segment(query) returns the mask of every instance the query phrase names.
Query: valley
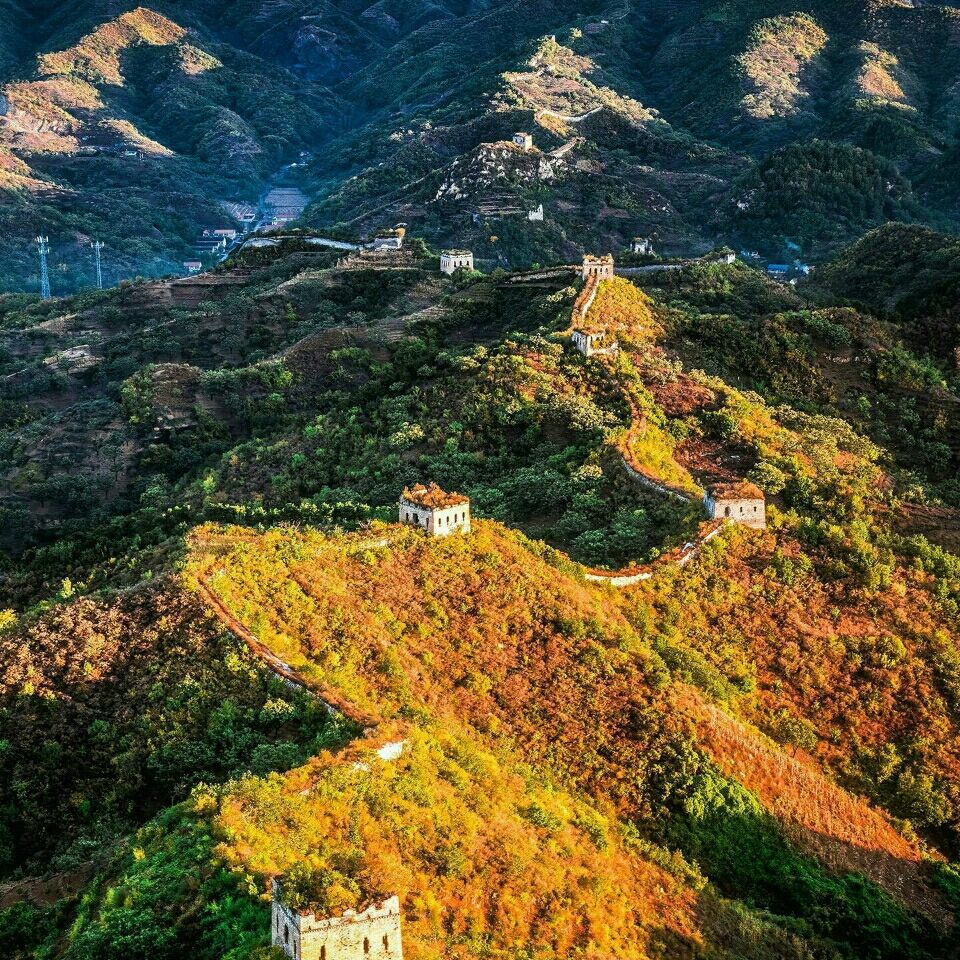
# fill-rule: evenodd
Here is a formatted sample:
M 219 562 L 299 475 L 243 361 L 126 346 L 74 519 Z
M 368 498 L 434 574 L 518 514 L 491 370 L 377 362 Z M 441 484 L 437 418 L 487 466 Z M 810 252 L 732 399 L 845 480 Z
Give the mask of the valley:
M 960 203 L 957 177 L 960 8 L 946 3 L 685 0 L 437 0 L 276 0 L 0 2 L 0 548 L 0 957 L 24 960 L 954 960 L 960 935 Z M 45 237 L 51 296 L 42 297 L 36 237 Z
M 575 257 L 590 249 L 621 248 L 635 235 L 652 237 L 667 255 L 695 255 L 723 244 L 778 262 L 821 263 L 870 228 L 897 219 L 948 229 L 956 223 L 955 176 L 956 8 L 851 2 L 770 7 L 660 3 L 528 4 L 520 17 L 511 1 L 454 10 L 443 5 L 354 15 L 346 6 L 330 2 L 322 14 L 297 15 L 303 3 L 184 4 L 170 1 L 119 12 L 108 4 L 69 5 L 56 14 L 24 3 L 10 49 L 21 53 L 5 91 L 0 140 L 4 152 L 6 289 L 38 290 L 35 235 L 50 235 L 55 292 L 67 294 L 92 285 L 89 238 L 103 240 L 109 281 L 180 273 L 203 229 L 245 227 L 230 211 L 266 192 L 277 170 L 298 164 L 295 187 L 306 194 L 287 213 L 346 242 L 357 242 L 401 221 L 436 245 L 468 245 L 479 258 L 514 268 Z M 535 152 L 524 159 L 501 150 L 516 129 L 532 132 Z M 458 70 L 446 62 L 455 35 Z M 714 66 L 699 72 L 703 50 Z

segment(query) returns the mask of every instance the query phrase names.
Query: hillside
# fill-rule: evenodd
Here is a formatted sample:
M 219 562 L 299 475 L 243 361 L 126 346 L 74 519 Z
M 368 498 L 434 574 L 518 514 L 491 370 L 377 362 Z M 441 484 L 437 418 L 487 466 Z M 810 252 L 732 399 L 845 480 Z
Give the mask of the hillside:
M 34 65 L 24 64 L 3 87 L 2 151 L 25 166 L 5 165 L 3 259 L 8 265 L 5 289 L 19 289 L 37 275 L 36 252 L 29 244 L 38 233 L 50 234 L 54 265 L 52 285 L 59 295 L 92 284 L 91 239 L 102 240 L 108 285 L 128 277 L 181 272 L 180 260 L 193 255 L 193 244 L 204 228 L 232 226 L 232 219 L 223 206 L 228 200 L 256 203 L 266 181 L 316 139 L 337 111 L 336 100 L 323 87 L 301 82 L 281 68 L 222 44 L 190 16 L 184 24 L 143 6 L 91 23 L 88 10 L 76 24 L 51 31 L 49 44 L 39 48 Z
M 180 272 L 203 228 L 238 228 L 228 204 L 248 204 L 266 222 L 265 194 L 274 185 L 302 188 L 310 202 L 306 223 L 354 239 L 403 221 L 437 244 L 469 246 L 489 265 L 521 266 L 571 257 L 585 249 L 622 247 L 635 235 L 654 236 L 658 250 L 688 255 L 728 242 L 775 260 L 824 260 L 869 230 L 895 219 L 955 230 L 960 212 L 957 171 L 958 11 L 950 4 L 905 5 L 897 0 L 683 5 L 656 0 L 590 3 L 381 3 L 361 9 L 341 2 L 164 2 L 121 9 L 112 3 L 12 4 L 1 56 L 4 107 L 0 122 L 0 189 L 6 288 L 38 289 L 34 235 L 51 236 L 55 294 L 93 285 L 90 238 L 104 240 L 108 281 Z M 536 154 L 520 158 L 498 147 L 518 129 L 533 132 Z
M 374 728 L 344 751 L 322 754 L 284 776 L 248 775 L 221 788 L 198 787 L 188 802 L 146 826 L 107 868 L 106 887 L 92 887 L 67 942 L 67 956 L 113 956 L 130 928 L 165 957 L 194 944 L 205 958 L 227 948 L 247 956 L 267 925 L 260 893 L 268 876 L 289 869 L 292 896 L 331 912 L 397 889 L 410 905 L 404 946 L 413 956 L 467 955 L 517 942 L 560 957 L 575 945 L 587 955 L 652 956 L 661 948 L 686 954 L 704 948 L 719 956 L 844 955 L 844 944 L 882 956 L 937 955 L 946 902 L 936 888 L 937 869 L 879 813 L 831 786 L 809 761 L 790 761 L 757 731 L 705 703 L 705 694 L 678 682 L 682 662 L 663 658 L 603 592 L 582 583 L 566 560 L 492 524 L 482 524 L 469 540 L 432 543 L 395 527 L 348 539 L 280 530 L 258 538 L 241 529 L 199 529 L 191 538 L 185 585 L 208 599 L 241 638 L 254 623 L 258 637 L 317 692 L 335 691 Z M 272 698 L 269 715 L 289 722 L 297 715 Z M 612 890 L 629 891 L 631 910 L 618 909 Z M 21 907 L 17 923 L 39 920 L 36 908 Z M 184 872 L 203 876 L 198 887 L 177 885 Z M 753 908 L 727 899 L 747 889 Z M 739 774 L 755 794 L 724 779 Z M 792 784 L 819 797 L 814 808 Z M 708 561 L 725 565 L 727 547 Z
M 956 313 L 958 276 L 960 272 L 960 244 L 955 238 L 920 227 L 892 224 L 867 235 L 826 268 L 817 280 L 818 285 L 826 288 L 829 296 L 842 296 L 873 311 L 894 316 L 904 323 L 913 341 L 940 359 L 953 360 L 960 341 Z
M 407 956 L 949 958 L 960 899 L 960 775 L 957 640 L 960 526 L 950 425 L 937 412 L 956 398 L 956 373 L 920 351 L 914 329 L 881 286 L 874 302 L 840 287 L 864 249 L 854 246 L 814 286 L 781 287 L 750 266 L 711 257 L 679 269 L 600 281 L 592 298 L 574 269 L 441 275 L 432 249 L 416 236 L 390 255 L 323 250 L 308 233 L 236 254 L 214 272 L 48 302 L 7 295 L 2 305 L 3 557 L 0 569 L 1 953 L 19 958 L 266 958 L 271 877 L 284 872 L 293 902 L 332 914 L 398 892 Z M 396 522 L 399 491 L 426 478 L 471 496 L 474 532 L 437 540 Z M 704 525 L 699 499 L 711 482 L 759 484 L 767 497 L 767 530 Z M 587 359 L 571 347 L 571 326 L 609 330 L 621 344 L 615 356 Z M 949 249 L 949 240 L 909 227 L 925 257 Z

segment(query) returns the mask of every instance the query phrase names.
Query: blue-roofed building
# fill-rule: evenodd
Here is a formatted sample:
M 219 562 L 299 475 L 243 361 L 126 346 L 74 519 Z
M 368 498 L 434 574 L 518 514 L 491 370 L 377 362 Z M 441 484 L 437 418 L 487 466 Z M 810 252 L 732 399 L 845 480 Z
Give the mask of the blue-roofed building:
M 786 264 L 769 264 L 766 269 L 767 274 L 773 279 L 782 280 L 786 280 L 789 276 L 792 268 Z

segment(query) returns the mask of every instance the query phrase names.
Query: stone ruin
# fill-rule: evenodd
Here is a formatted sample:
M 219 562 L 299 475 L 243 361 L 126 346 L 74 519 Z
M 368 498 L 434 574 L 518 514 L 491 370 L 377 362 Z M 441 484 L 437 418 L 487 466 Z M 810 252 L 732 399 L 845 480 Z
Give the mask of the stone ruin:
M 585 255 L 582 264 L 582 277 L 587 280 L 592 276 L 597 276 L 600 280 L 611 279 L 614 277 L 614 260 L 611 254 L 601 256 Z
M 740 482 L 715 484 L 707 488 L 704 499 L 704 506 L 710 519 L 740 524 L 757 529 L 766 529 L 765 496 L 761 489 L 750 482 Z
M 405 488 L 399 501 L 399 519 L 401 523 L 416 526 L 424 530 L 430 535 L 436 537 L 446 536 L 458 531 L 469 533 L 471 528 L 470 499 L 460 494 L 444 492 L 435 482 L 428 485 L 419 484 L 411 488 Z
M 572 342 L 575 348 L 586 357 L 601 355 L 612 355 L 618 352 L 620 344 L 605 330 L 587 330 L 576 328 L 572 331 Z
M 402 960 L 402 951 L 399 898 L 394 896 L 369 906 L 362 911 L 347 910 L 338 917 L 318 918 L 311 912 L 293 910 L 284 903 L 282 881 L 275 877 L 273 885 L 272 920 L 271 926 L 272 944 L 293 960 Z

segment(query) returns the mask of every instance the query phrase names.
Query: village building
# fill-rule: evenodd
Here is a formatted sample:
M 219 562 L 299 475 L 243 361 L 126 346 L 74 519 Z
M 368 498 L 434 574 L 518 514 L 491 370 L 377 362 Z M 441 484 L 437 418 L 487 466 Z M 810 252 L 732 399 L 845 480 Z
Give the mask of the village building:
M 528 221 L 542 222 L 544 219 L 544 210 L 542 202 L 535 210 L 528 211 L 527 216 Z
M 767 274 L 772 278 L 779 281 L 783 281 L 787 279 L 791 272 L 791 267 L 786 264 L 769 264 L 766 269 Z
M 584 255 L 582 267 L 582 275 L 585 280 L 592 276 L 596 276 L 601 279 L 612 279 L 614 275 L 614 260 L 611 254 L 601 256 Z
M 218 237 L 222 237 L 228 240 L 234 240 L 238 235 L 238 231 L 233 228 L 217 228 L 212 231 L 213 235 Z
M 530 133 L 522 131 L 519 131 L 513 134 L 512 140 L 513 144 L 519 147 L 526 152 L 529 152 L 533 147 L 533 139 Z
M 183 267 L 187 272 L 192 274 L 200 272 L 203 265 L 200 260 L 188 260 L 183 262 Z
M 221 237 L 216 238 L 212 237 L 205 237 L 198 240 L 194 245 L 195 250 L 199 253 L 213 255 L 226 250 L 227 242 L 225 238 Z
M 404 227 L 400 226 L 393 229 L 379 232 L 367 247 L 375 251 L 389 251 L 402 249 L 406 231 Z
M 346 910 L 340 917 L 318 918 L 311 912 L 293 910 L 283 902 L 282 881 L 275 878 L 273 882 L 271 937 L 273 946 L 278 948 L 292 960 L 402 960 L 402 949 L 399 899 L 395 896 L 373 904 L 362 911 Z
M 766 529 L 765 496 L 760 488 L 749 482 L 718 483 L 707 488 L 704 499 L 704 505 L 710 519 L 721 520 L 731 523 L 741 524 L 758 529 Z
M 575 328 L 572 332 L 572 342 L 576 349 L 586 357 L 601 355 L 614 355 L 619 349 L 619 343 L 605 330 L 587 330 Z
M 246 229 L 255 222 L 257 218 L 257 211 L 251 204 L 242 202 L 229 202 L 224 205 L 225 211 L 235 220 L 243 224 Z
M 469 533 L 471 528 L 470 499 L 460 494 L 444 492 L 435 482 L 428 485 L 418 484 L 411 488 L 404 489 L 399 502 L 399 519 L 401 523 L 420 527 L 430 535 L 435 537 L 446 536 L 457 531 Z
M 472 251 L 460 250 L 447 250 L 441 252 L 440 261 L 440 269 L 442 273 L 453 275 L 458 269 L 474 270 L 474 257 Z
M 635 237 L 631 244 L 631 252 L 635 254 L 650 255 L 654 253 L 652 241 L 649 238 Z

